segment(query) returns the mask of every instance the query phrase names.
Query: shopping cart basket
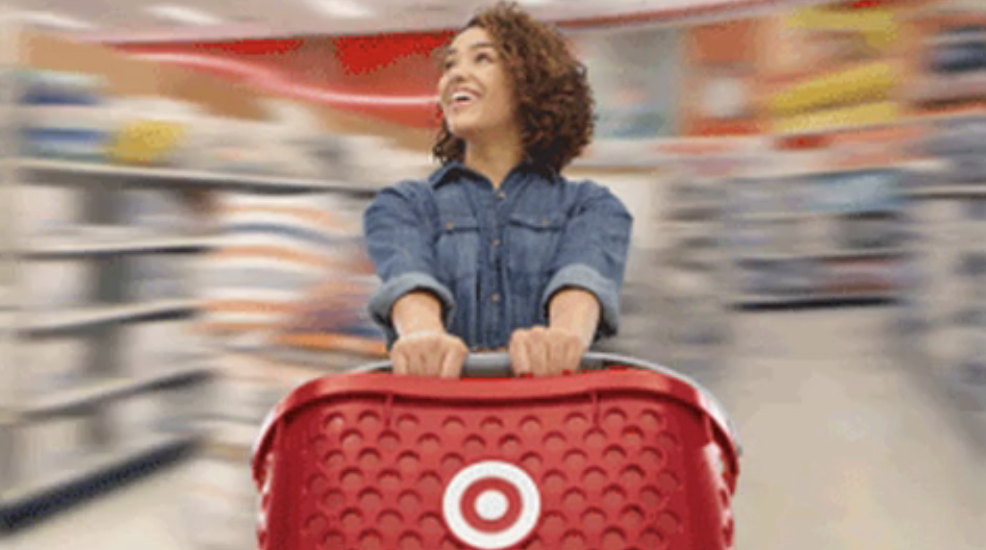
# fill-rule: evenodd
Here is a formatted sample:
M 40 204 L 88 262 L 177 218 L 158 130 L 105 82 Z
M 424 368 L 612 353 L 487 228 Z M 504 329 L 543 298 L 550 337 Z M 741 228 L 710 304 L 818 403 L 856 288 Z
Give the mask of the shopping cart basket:
M 455 549 L 592 550 L 719 550 L 732 548 L 734 529 L 731 504 L 739 470 L 739 444 L 725 410 L 698 383 L 657 365 L 615 355 L 587 354 L 578 373 L 558 377 L 512 378 L 506 353 L 469 356 L 461 380 L 391 376 L 389 363 L 367 365 L 354 372 L 317 379 L 296 389 L 270 413 L 253 452 L 253 476 L 260 494 L 259 547 L 265 550 L 451 550 Z

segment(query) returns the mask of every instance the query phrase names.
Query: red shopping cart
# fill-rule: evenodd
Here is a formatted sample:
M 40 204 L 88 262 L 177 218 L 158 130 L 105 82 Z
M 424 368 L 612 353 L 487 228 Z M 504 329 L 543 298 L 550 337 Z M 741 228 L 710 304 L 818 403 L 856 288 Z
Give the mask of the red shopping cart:
M 472 355 L 466 362 L 462 380 L 391 376 L 389 363 L 370 364 L 353 372 L 318 379 L 300 386 L 270 413 L 253 453 L 253 474 L 260 496 L 258 543 L 262 550 L 498 550 L 502 549 L 545 550 L 720 550 L 732 548 L 734 525 L 730 506 L 739 471 L 739 447 L 733 427 L 720 404 L 696 382 L 663 367 L 616 355 L 586 354 L 580 372 L 562 377 L 511 378 L 507 354 Z

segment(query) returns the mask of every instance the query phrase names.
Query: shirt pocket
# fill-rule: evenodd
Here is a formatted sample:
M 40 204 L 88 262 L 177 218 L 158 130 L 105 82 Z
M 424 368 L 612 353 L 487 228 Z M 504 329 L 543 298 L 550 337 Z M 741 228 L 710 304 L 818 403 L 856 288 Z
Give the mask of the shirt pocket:
M 480 229 L 478 221 L 473 218 L 465 216 L 447 216 L 441 218 L 441 224 L 435 246 L 436 258 L 441 272 L 453 279 L 458 279 L 475 275 L 479 267 Z
M 508 267 L 515 272 L 533 274 L 542 274 L 546 273 L 555 257 L 567 219 L 563 213 L 538 214 L 534 213 L 512 213 L 509 218 L 507 229 L 507 255 Z

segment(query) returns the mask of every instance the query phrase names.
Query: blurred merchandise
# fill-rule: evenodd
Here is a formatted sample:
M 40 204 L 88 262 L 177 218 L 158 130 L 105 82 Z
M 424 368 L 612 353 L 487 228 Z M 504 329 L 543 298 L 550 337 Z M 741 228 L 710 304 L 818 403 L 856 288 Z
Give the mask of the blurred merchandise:
M 981 102 L 986 96 L 986 13 L 980 9 L 950 9 L 944 7 L 933 10 L 920 19 L 916 27 L 918 42 L 916 75 L 908 89 L 908 95 L 911 101 L 921 107 L 929 110 L 957 105 L 967 102 Z
M 581 60 L 587 65 L 589 83 L 592 87 L 598 117 L 594 134 L 596 140 L 636 140 L 675 135 L 678 129 L 674 106 L 678 100 L 680 87 L 679 30 L 669 28 L 613 32 L 592 32 L 576 36 L 575 45 Z M 617 156 L 607 157 L 614 161 Z M 662 52 L 656 57 L 653 52 Z
M 767 27 L 763 18 L 743 18 L 689 27 L 682 30 L 682 59 L 675 75 L 680 80 L 680 120 L 677 134 L 685 136 L 732 136 L 757 134 L 762 128 L 756 93 L 756 79 L 761 67 L 759 44 Z
M 859 294 L 870 293 L 879 294 L 897 291 L 899 262 L 895 260 L 830 260 L 825 263 L 823 268 L 825 272 L 824 281 L 820 285 L 824 292 L 835 294 Z
M 771 38 L 776 47 L 767 52 L 766 68 L 763 75 L 771 130 L 782 135 L 881 125 L 899 121 L 904 113 L 897 95 L 905 80 L 904 49 L 907 43 L 900 39 L 903 20 L 899 6 L 877 3 L 847 7 L 832 3 L 828 5 L 795 7 L 773 19 Z
M 742 298 L 738 303 L 743 306 L 774 302 L 778 297 L 788 296 L 783 303 L 794 305 L 804 300 L 837 299 L 841 297 L 883 297 L 896 292 L 903 250 L 901 239 L 906 227 L 902 219 L 905 173 L 898 169 L 865 168 L 836 171 L 793 169 L 784 177 L 783 161 L 778 161 L 774 176 L 738 179 L 730 183 L 730 230 L 737 288 Z M 872 267 L 858 270 L 874 261 L 880 266 L 879 283 L 872 281 Z M 779 158 L 792 153 L 778 151 Z
M 889 96 L 891 91 L 900 81 L 894 66 L 885 62 L 871 62 L 820 76 L 814 79 L 801 82 L 774 94 L 770 102 L 770 107 L 774 114 L 790 115 L 809 112 L 850 102 L 879 101 Z
M 308 295 L 306 300 L 274 338 L 277 345 L 313 351 L 343 351 L 369 357 L 386 355 L 383 332 L 371 318 L 366 304 L 379 285 L 379 280 L 371 273 L 361 275 L 337 276 L 329 279 Z
M 219 332 L 270 332 L 282 325 L 317 285 L 321 285 L 334 273 L 346 273 L 353 264 L 353 253 L 359 250 L 358 221 L 335 211 L 335 197 L 325 194 L 276 197 L 230 194 L 220 197 L 217 216 L 219 248 L 201 263 L 205 285 L 201 290 L 207 302 L 206 324 Z
M 106 116 L 106 82 L 96 76 L 77 73 L 46 71 L 25 71 L 17 83 L 21 87 L 20 102 L 22 108 L 19 113 L 21 150 L 25 156 L 31 156 L 77 160 L 97 160 L 102 157 L 113 129 Z
M 730 344 L 729 317 L 721 291 L 727 266 L 723 233 L 723 220 L 726 207 L 728 177 L 741 173 L 746 160 L 742 145 L 723 143 L 723 150 L 715 152 L 700 151 L 669 154 L 664 160 L 667 177 L 661 182 L 668 189 L 663 195 L 665 204 L 661 211 L 661 224 L 668 233 L 667 242 L 651 262 L 642 263 L 637 269 L 651 272 L 649 277 L 638 275 L 642 281 L 652 281 L 655 274 L 661 281 L 659 288 L 629 287 L 638 289 L 640 295 L 627 300 L 647 300 L 636 309 L 641 317 L 651 316 L 656 318 L 645 323 L 641 318 L 637 338 L 648 339 L 631 349 L 654 349 L 655 333 L 660 334 L 661 361 L 699 380 L 709 381 L 720 374 L 726 367 L 724 355 Z M 719 171 L 709 166 L 695 166 L 700 155 L 708 157 L 710 166 L 715 166 L 717 156 L 724 165 L 732 161 L 731 167 Z M 655 295 L 648 300 L 646 292 Z M 640 334 L 647 329 L 651 335 Z

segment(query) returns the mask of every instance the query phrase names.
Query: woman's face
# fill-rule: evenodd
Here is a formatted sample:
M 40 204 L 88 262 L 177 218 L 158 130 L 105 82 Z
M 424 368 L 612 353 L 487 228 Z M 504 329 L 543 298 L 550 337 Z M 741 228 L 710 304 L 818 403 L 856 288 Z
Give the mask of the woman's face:
M 497 50 L 486 30 L 478 27 L 471 27 L 458 35 L 453 41 L 443 61 L 443 72 L 439 82 L 440 105 L 451 134 L 468 141 L 484 134 L 496 134 L 517 131 L 515 99 L 513 88 L 503 57 Z

